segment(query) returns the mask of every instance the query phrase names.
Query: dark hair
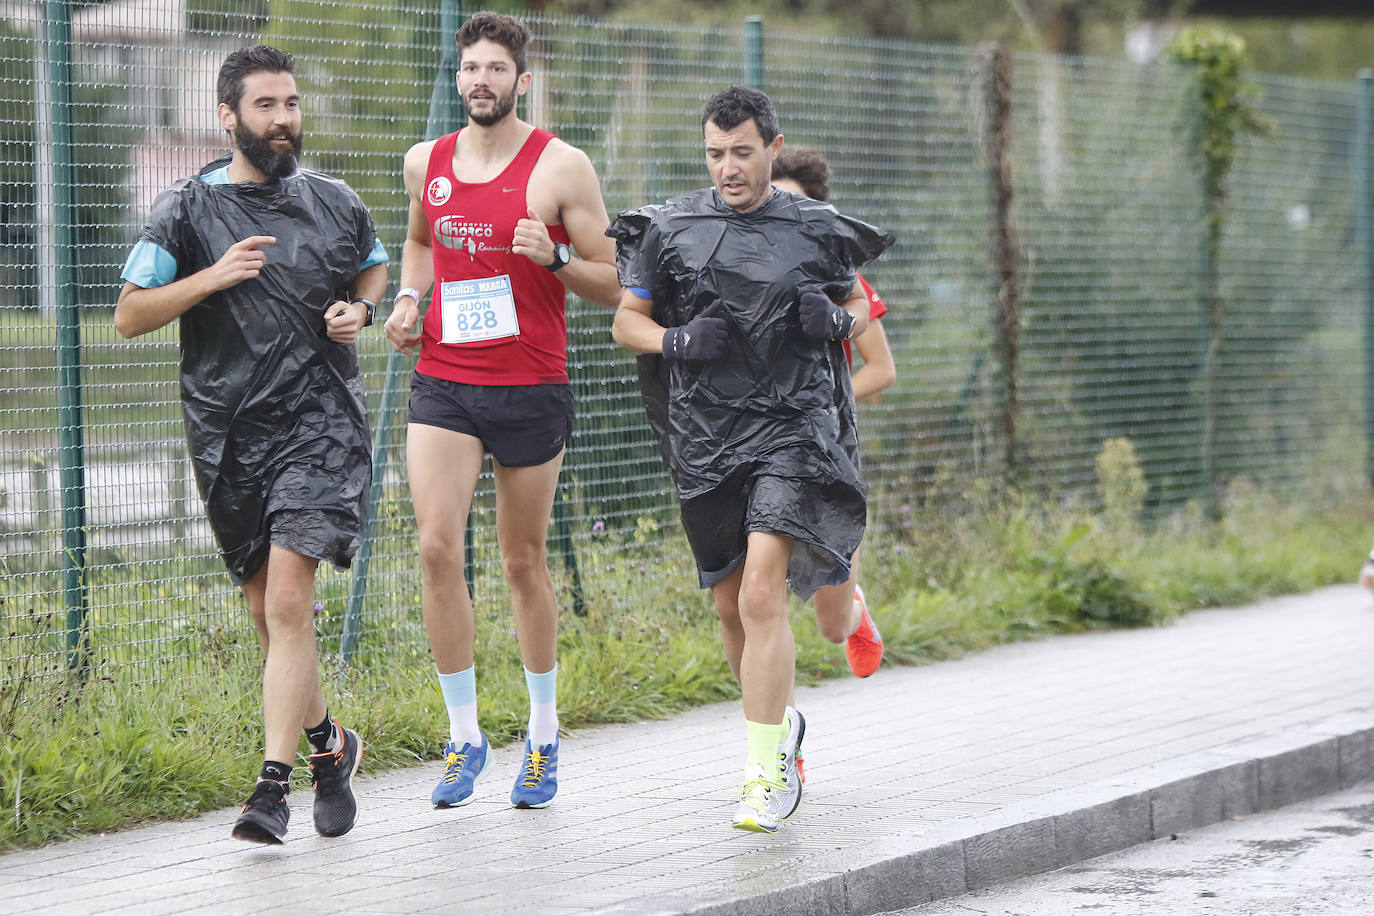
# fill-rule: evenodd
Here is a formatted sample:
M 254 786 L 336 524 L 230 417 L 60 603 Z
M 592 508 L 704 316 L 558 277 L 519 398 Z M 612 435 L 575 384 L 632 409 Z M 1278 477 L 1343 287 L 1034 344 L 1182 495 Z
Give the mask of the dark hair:
M 279 73 L 283 72 L 294 75 L 294 60 L 291 54 L 265 45 L 258 45 L 239 49 L 228 55 L 220 69 L 217 81 L 217 102 L 227 105 L 236 111 L 243 94 L 243 83 L 247 76 L 258 72 Z
M 830 168 L 824 155 L 814 148 L 803 146 L 794 146 L 785 144 L 773 162 L 771 176 L 773 180 L 790 179 L 797 182 L 808 197 L 821 201 L 828 201 L 829 191 Z
M 776 112 L 768 96 L 760 91 L 736 85 L 716 93 L 706 103 L 702 123 L 703 134 L 708 121 L 727 131 L 739 126 L 748 120 L 753 119 L 765 145 L 771 143 L 780 133 Z
M 530 30 L 520 21 L 512 17 L 490 11 L 480 11 L 465 20 L 455 35 L 462 59 L 462 51 L 483 39 L 492 41 L 506 48 L 515 64 L 517 76 L 526 72 L 525 48 L 532 36 Z

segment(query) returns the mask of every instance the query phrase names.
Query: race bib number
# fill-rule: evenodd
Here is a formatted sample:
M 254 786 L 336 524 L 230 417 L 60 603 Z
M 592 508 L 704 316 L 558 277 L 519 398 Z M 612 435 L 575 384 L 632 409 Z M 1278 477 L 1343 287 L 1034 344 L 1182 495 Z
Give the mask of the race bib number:
M 440 300 L 442 319 L 442 342 L 448 344 L 472 343 L 516 336 L 519 332 L 510 278 L 503 276 L 460 281 L 452 281 L 440 283 Z

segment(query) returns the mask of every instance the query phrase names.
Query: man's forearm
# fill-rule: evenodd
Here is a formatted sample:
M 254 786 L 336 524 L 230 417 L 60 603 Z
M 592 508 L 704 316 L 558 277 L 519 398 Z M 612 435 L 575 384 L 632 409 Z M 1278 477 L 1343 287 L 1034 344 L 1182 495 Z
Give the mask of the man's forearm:
M 373 265 L 361 272 L 354 280 L 352 293 L 355 298 L 367 299 L 375 304 L 380 302 L 387 292 L 388 277 L 385 263 Z
M 398 289 L 415 289 L 422 298 L 434 283 L 433 247 L 408 237 L 403 245 Z
M 120 295 L 113 318 L 116 329 L 126 340 L 154 330 L 171 322 L 216 291 L 215 286 L 210 282 L 205 270 L 164 286 L 145 288 L 127 282 Z
M 614 309 L 620 301 L 621 289 L 615 265 L 610 263 L 579 258 L 574 258 L 569 264 L 558 271 L 558 275 L 568 289 L 581 298 Z
M 625 348 L 638 353 L 661 353 L 665 328 L 656 322 L 649 315 L 623 305 L 616 312 L 612 330 L 613 339 Z

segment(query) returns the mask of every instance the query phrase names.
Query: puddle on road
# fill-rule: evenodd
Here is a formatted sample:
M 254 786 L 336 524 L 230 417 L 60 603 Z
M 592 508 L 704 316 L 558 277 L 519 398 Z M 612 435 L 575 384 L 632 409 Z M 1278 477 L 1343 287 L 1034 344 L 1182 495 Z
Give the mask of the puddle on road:
M 1359 835 L 1368 832 L 1368 828 L 1349 825 L 1332 825 L 1306 829 L 1312 832 L 1333 834 L 1347 837 Z

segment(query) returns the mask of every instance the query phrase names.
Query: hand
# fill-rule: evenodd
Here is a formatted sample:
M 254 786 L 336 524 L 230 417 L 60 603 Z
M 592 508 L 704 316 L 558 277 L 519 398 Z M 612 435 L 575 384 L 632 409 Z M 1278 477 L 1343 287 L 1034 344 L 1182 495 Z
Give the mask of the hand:
M 354 344 L 366 320 L 367 307 L 362 303 L 356 303 L 344 300 L 340 300 L 333 303 L 325 312 L 326 333 L 330 340 L 342 344 Z
M 695 360 L 715 360 L 724 353 L 728 340 L 728 325 L 724 319 L 712 314 L 716 307 L 712 307 L 682 326 L 666 329 L 662 343 L 662 352 L 665 359 L 672 360 L 690 359 Z
M 384 330 L 388 340 L 396 349 L 408 355 L 415 355 L 415 349 L 421 342 L 422 334 L 412 330 L 420 319 L 418 302 L 407 295 L 397 300 L 390 315 L 385 322 Z
M 817 340 L 838 339 L 847 339 L 852 330 L 855 319 L 844 309 L 832 302 L 825 294 L 815 287 L 807 287 L 800 290 L 799 307 L 799 316 L 802 329 L 807 336 Z
M 225 290 L 245 280 L 255 278 L 259 275 L 266 262 L 266 253 L 260 250 L 263 246 L 277 243 L 276 237 L 266 236 L 250 236 L 231 245 L 217 262 L 209 268 L 215 291 Z
M 554 262 L 554 245 L 545 223 L 541 221 L 533 209 L 527 207 L 528 218 L 518 220 L 513 237 L 511 253 L 522 254 L 541 267 L 547 267 Z

